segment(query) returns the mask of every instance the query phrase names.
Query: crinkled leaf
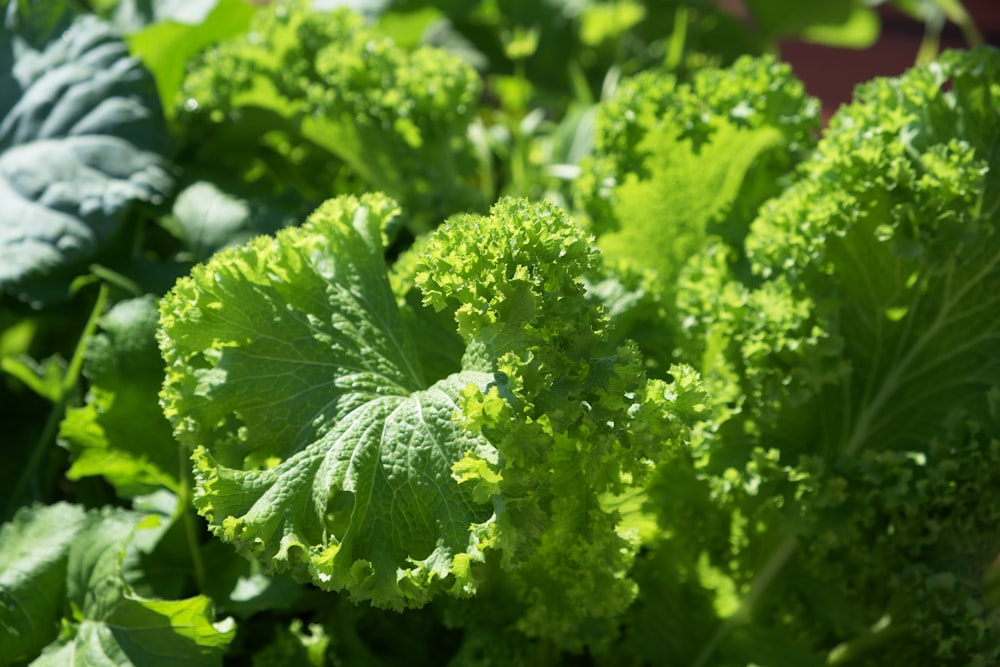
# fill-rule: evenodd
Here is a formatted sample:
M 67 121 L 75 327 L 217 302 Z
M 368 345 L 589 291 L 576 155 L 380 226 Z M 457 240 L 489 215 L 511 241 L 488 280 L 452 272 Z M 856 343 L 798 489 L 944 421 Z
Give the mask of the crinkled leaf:
M 401 292 L 410 279 L 423 292 L 424 304 L 452 317 L 466 347 L 461 370 L 425 387 L 413 339 L 390 288 L 381 236 L 396 207 L 382 196 L 332 199 L 302 226 L 219 253 L 180 282 L 161 304 L 161 347 L 169 368 L 163 404 L 179 438 L 195 446 L 196 505 L 215 533 L 266 564 L 387 607 L 417 606 L 441 591 L 461 598 L 477 591 L 483 576 L 524 609 L 516 625 L 527 633 L 574 648 L 609 641 L 618 615 L 636 595 L 627 572 L 640 543 L 619 529 L 620 515 L 601 498 L 643 485 L 652 463 L 686 438 L 691 415 L 701 411 L 698 384 L 678 369 L 678 388 L 646 379 L 634 347 L 622 346 L 614 356 L 593 356 L 606 342 L 606 318 L 587 297 L 582 278 L 598 261 L 588 235 L 554 204 L 504 198 L 486 216 L 458 215 L 429 235 L 414 264 L 395 276 Z M 499 570 L 484 562 L 488 550 L 500 550 Z M 412 309 L 407 317 L 419 319 L 427 312 Z
M 733 206 L 747 173 L 766 151 L 781 147 L 782 136 L 775 128 L 744 129 L 722 121 L 707 141 L 695 150 L 691 141 L 675 136 L 672 129 L 652 131 L 641 145 L 655 147 L 647 161 L 648 176 L 644 179 L 629 173 L 617 189 L 616 218 L 626 222 L 619 229 L 602 236 L 598 244 L 606 258 L 634 269 L 655 271 L 656 286 L 669 295 L 679 272 L 688 258 L 702 249 L 713 226 L 723 220 Z
M 279 165 L 276 175 L 279 181 L 316 191 L 320 197 L 367 189 L 382 191 L 398 199 L 407 211 L 407 224 L 428 229 L 450 212 L 480 208 L 480 193 L 468 177 L 475 172 L 475 162 L 466 131 L 479 99 L 480 78 L 470 66 L 442 50 L 422 47 L 408 53 L 365 22 L 362 16 L 344 7 L 325 13 L 304 0 L 296 0 L 267 6 L 254 16 L 250 30 L 209 50 L 187 71 L 178 120 L 213 144 L 231 121 L 260 123 L 249 135 L 258 137 Z M 318 164 L 296 175 L 297 164 L 319 155 Z M 237 144 L 246 144 L 246 134 L 239 135 Z
M 677 278 L 688 259 L 702 254 L 711 237 L 718 236 L 733 248 L 732 262 L 739 261 L 745 235 L 761 204 L 782 190 L 791 166 L 801 159 L 813 143 L 819 105 L 805 91 L 788 66 L 769 57 L 742 57 L 727 68 L 707 67 L 697 71 L 689 82 L 678 82 L 671 74 L 650 70 L 624 80 L 615 95 L 599 104 L 595 123 L 594 154 L 581 161 L 582 172 L 574 184 L 578 201 L 588 216 L 612 277 L 594 282 L 602 287 L 592 294 L 616 312 L 619 335 L 635 339 L 650 363 L 664 369 L 671 363 L 675 339 L 685 317 L 674 309 Z M 624 291 L 631 303 L 615 298 Z
M 711 542 L 699 546 L 746 591 L 739 607 L 753 612 L 731 622 L 703 649 L 721 656 L 728 641 L 781 627 L 788 643 L 829 655 L 828 663 L 914 664 L 931 655 L 953 664 L 994 664 L 1000 652 L 1000 622 L 986 599 L 984 577 L 1000 548 L 997 535 L 1000 378 L 1000 241 L 996 181 L 1000 162 L 1000 50 L 985 48 L 951 53 L 896 78 L 876 80 L 857 89 L 853 103 L 838 110 L 812 156 L 801 165 L 796 183 L 762 208 L 745 241 L 753 276 L 735 276 L 716 246 L 694 259 L 681 276 L 678 302 L 687 316 L 685 353 L 701 362 L 709 391 L 727 400 L 700 467 L 709 497 L 726 518 Z M 678 498 L 664 485 L 657 497 L 662 522 L 674 536 L 689 534 Z M 772 647 L 746 645 L 754 662 L 782 665 Z
M 1000 300 L 1000 237 L 997 233 L 995 178 L 1000 159 L 1000 125 L 994 109 L 1000 98 L 1000 51 L 984 48 L 967 54 L 955 54 L 896 79 L 877 80 L 859 89 L 854 103 L 838 112 L 796 186 L 763 210 L 747 241 L 747 252 L 765 283 L 752 293 L 740 344 L 761 410 L 779 410 L 823 396 L 810 408 L 832 420 L 816 437 L 826 454 L 854 454 L 866 447 L 895 447 L 934 432 L 958 411 L 984 412 L 984 391 L 1000 382 L 1000 361 L 996 354 Z M 811 429 L 804 409 L 797 409 L 789 430 Z
M 10 58 L 10 67 L 0 71 L 0 199 L 5 203 L 0 212 L 0 289 L 33 299 L 53 299 L 65 290 L 62 280 L 113 240 L 128 219 L 130 208 L 137 202 L 160 202 L 173 183 L 163 158 L 166 136 L 160 107 L 150 75 L 129 55 L 126 45 L 102 21 L 83 14 L 67 28 L 40 35 L 33 24 L 14 22 L 0 30 L 0 59 Z
M 486 521 L 493 510 L 478 505 L 451 478 L 451 465 L 480 443 L 454 420 L 458 395 L 469 384 L 483 385 L 492 377 L 482 373 L 459 373 L 424 388 L 410 341 L 390 290 L 383 256 L 383 229 L 396 212 L 395 204 L 380 196 L 335 199 L 319 209 L 302 228 L 280 231 L 276 238 L 261 237 L 242 248 L 224 250 L 180 282 L 162 302 L 160 341 L 169 372 L 163 392 L 165 410 L 182 442 L 196 446 L 196 505 L 217 535 L 276 568 L 311 578 L 317 585 L 395 608 L 423 604 L 437 589 L 471 586 L 465 563 L 479 557 L 472 525 Z

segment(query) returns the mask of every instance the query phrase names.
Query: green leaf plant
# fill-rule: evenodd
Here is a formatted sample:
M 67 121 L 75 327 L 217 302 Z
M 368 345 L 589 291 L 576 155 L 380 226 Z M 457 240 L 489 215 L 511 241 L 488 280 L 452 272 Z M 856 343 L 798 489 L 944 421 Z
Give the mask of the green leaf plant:
M 396 609 L 422 606 L 440 593 L 462 598 L 475 594 L 491 570 L 483 565 L 495 552 L 503 576 L 526 608 L 519 623 L 526 632 L 579 645 L 585 620 L 608 620 L 627 606 L 636 591 L 626 572 L 638 546 L 616 530 L 620 516 L 601 507 L 601 496 L 636 486 L 683 435 L 683 420 L 670 416 L 673 393 L 665 382 L 645 380 L 636 351 L 625 346 L 612 356 L 592 357 L 608 322 L 586 296 L 581 278 L 597 261 L 587 236 L 554 206 L 510 199 L 499 202 L 488 217 L 458 216 L 430 235 L 415 266 L 415 281 L 428 307 L 451 312 L 466 349 L 455 372 L 431 383 L 425 380 L 383 262 L 385 228 L 400 209 L 383 195 L 337 198 L 321 206 L 304 226 L 222 252 L 180 281 L 161 303 L 160 345 L 167 363 L 163 405 L 180 441 L 194 448 L 195 504 L 216 535 L 277 571 L 289 571 L 327 590 L 345 590 L 356 600 Z

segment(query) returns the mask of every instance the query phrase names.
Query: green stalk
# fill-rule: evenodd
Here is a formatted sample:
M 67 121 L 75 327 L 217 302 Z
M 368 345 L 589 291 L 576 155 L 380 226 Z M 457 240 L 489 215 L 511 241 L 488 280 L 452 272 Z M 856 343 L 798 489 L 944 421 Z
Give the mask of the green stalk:
M 936 3 L 950 21 L 956 24 L 962 32 L 965 40 L 969 47 L 975 47 L 983 45 L 985 41 L 981 33 L 968 12 L 960 0 L 936 0 Z
M 103 313 L 108 297 L 108 283 L 101 283 L 94 306 L 78 341 L 72 357 L 60 384 L 59 394 L 51 409 L 42 432 L 37 441 L 23 473 L 19 476 L 9 500 L 4 516 L 9 519 L 17 509 L 19 502 L 26 492 L 29 484 L 34 481 L 39 469 L 55 439 L 56 432 L 64 416 L 69 399 L 78 382 L 87 343 L 96 330 L 98 320 Z
M 723 622 L 709 640 L 690 667 L 705 667 L 721 644 L 737 627 L 748 619 L 756 602 L 770 586 L 773 581 L 782 570 L 797 549 L 798 541 L 795 537 L 787 537 L 774 552 L 764 567 L 758 572 L 751 585 L 750 589 L 740 602 L 739 608 Z
M 668 40 L 668 46 L 665 61 L 666 68 L 670 71 L 674 71 L 681 65 L 686 41 L 688 21 L 688 8 L 680 4 L 675 11 L 675 17 L 673 30 Z
M 177 512 L 181 514 L 190 558 L 192 563 L 193 573 L 199 592 L 206 592 L 206 579 L 205 568 L 199 547 L 199 529 L 194 515 L 193 498 L 193 491 L 191 483 L 191 473 L 186 448 L 178 443 L 179 471 L 180 486 L 179 490 Z
M 827 665 L 839 667 L 860 661 L 871 653 L 875 649 L 889 640 L 904 634 L 905 628 L 897 626 L 888 625 L 839 645 L 828 654 Z

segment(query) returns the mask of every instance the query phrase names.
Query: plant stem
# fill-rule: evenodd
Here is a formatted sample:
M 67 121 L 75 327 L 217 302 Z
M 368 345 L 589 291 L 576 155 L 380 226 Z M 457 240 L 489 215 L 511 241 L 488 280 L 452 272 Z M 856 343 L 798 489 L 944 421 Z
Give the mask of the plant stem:
M 193 501 L 193 492 L 191 482 L 191 473 L 186 448 L 178 443 L 179 473 L 180 488 L 179 493 L 179 500 L 177 510 L 182 516 L 188 549 L 192 564 L 194 578 L 199 592 L 204 593 L 206 589 L 206 581 L 205 568 L 199 547 L 199 533 L 194 514 Z
M 778 547 L 767 562 L 754 579 L 749 590 L 740 602 L 739 608 L 721 624 L 690 667 L 703 667 L 708 664 L 718 647 L 732 632 L 736 627 L 748 618 L 755 604 L 782 570 L 795 551 L 798 545 L 798 540 L 794 537 L 787 537 Z
M 941 9 L 950 21 L 956 24 L 962 32 L 965 40 L 969 47 L 975 47 L 983 45 L 985 42 L 983 37 L 972 18 L 960 0 L 936 0 L 936 3 Z
M 78 341 L 72 357 L 60 384 L 59 394 L 51 409 L 44 426 L 23 472 L 19 477 L 11 494 L 3 516 L 8 520 L 15 512 L 30 483 L 34 481 L 39 469 L 49 450 L 66 410 L 69 399 L 78 382 L 87 343 L 96 329 L 98 320 L 103 313 L 108 295 L 108 287 L 106 283 L 101 283 L 94 306 Z

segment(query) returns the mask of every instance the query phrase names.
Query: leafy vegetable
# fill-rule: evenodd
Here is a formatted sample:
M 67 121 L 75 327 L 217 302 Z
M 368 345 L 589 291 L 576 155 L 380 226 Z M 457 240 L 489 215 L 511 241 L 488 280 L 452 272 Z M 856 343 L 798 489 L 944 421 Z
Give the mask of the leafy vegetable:
M 692 259 L 682 278 L 677 307 L 687 314 L 686 355 L 700 360 L 710 394 L 728 400 L 701 468 L 719 517 L 744 517 L 723 531 L 728 543 L 709 548 L 712 560 L 744 599 L 705 650 L 731 652 L 743 626 L 777 628 L 790 650 L 828 651 L 829 660 L 853 659 L 862 651 L 878 663 L 934 655 L 953 664 L 989 664 L 1000 647 L 996 611 L 984 598 L 984 578 L 1000 546 L 989 525 L 1000 513 L 996 495 L 998 358 L 996 354 L 998 273 L 997 200 L 994 186 L 1000 125 L 991 109 L 998 102 L 1000 61 L 994 49 L 944 55 L 937 63 L 861 87 L 854 103 L 837 114 L 794 185 L 762 209 L 745 242 L 754 275 L 745 281 L 729 269 L 719 251 Z M 786 657 L 773 664 L 804 664 Z M 753 654 L 744 643 L 735 654 Z
M 0 610 L 0 626 L 5 630 L 0 637 L 0 655 L 5 655 L 4 664 L 35 654 L 58 635 L 57 619 L 62 610 L 60 600 L 51 591 L 60 591 L 65 585 L 67 551 L 84 524 L 84 513 L 79 507 L 55 504 L 39 510 L 34 516 L 24 511 L 0 530 L 0 549 L 5 565 L 0 577 L 3 595 Z
M 468 561 L 479 551 L 469 525 L 485 523 L 491 512 L 449 480 L 451 462 L 476 443 L 451 420 L 457 398 L 466 384 L 489 382 L 485 373 L 463 373 L 424 388 L 401 328 L 381 257 L 384 226 L 398 212 L 394 202 L 375 196 L 330 201 L 303 228 L 279 233 L 278 240 L 262 237 L 246 248 L 223 252 L 179 284 L 163 302 L 161 347 L 169 365 L 164 405 L 178 437 L 188 446 L 196 445 L 197 507 L 209 520 L 214 532 L 244 551 L 282 569 L 290 569 L 327 589 L 348 589 L 354 596 L 392 607 L 423 604 L 434 589 L 468 587 Z
M 607 322 L 586 298 L 579 277 L 593 268 L 594 256 L 586 238 L 558 209 L 511 200 L 500 202 L 488 218 L 461 215 L 435 232 L 424 248 L 415 279 L 429 306 L 452 311 L 467 348 L 460 371 L 427 386 L 390 290 L 382 255 L 385 227 L 399 210 L 384 196 L 333 199 L 318 210 L 304 227 L 221 253 L 178 284 L 162 303 L 161 346 L 168 364 L 164 406 L 182 443 L 196 445 L 197 505 L 218 536 L 278 569 L 310 577 L 315 584 L 393 608 L 422 605 L 442 590 L 461 597 L 475 593 L 485 550 L 498 550 L 520 596 L 536 606 L 523 623 L 527 631 L 573 636 L 580 618 L 606 618 L 628 605 L 635 588 L 624 576 L 635 548 L 616 532 L 617 515 L 601 508 L 601 495 L 639 482 L 681 427 L 669 419 L 667 386 L 644 381 L 634 350 L 622 349 L 618 357 L 590 358 Z M 563 570 L 551 567 L 555 552 L 563 553 Z M 473 238 L 479 253 L 468 252 Z
M 310 10 L 304 1 L 280 3 L 255 15 L 249 32 L 207 52 L 185 81 L 181 103 L 192 122 L 205 117 L 212 124 L 246 118 L 258 119 L 260 135 L 284 133 L 289 146 L 280 150 L 294 160 L 295 144 L 307 141 L 346 164 L 362 189 L 381 190 L 400 200 L 411 218 L 425 228 L 448 213 L 477 206 L 478 184 L 465 181 L 476 165 L 465 132 L 478 104 L 479 82 L 474 70 L 455 57 L 433 48 L 419 48 L 409 54 L 363 24 L 360 15 L 344 10 L 321 12 Z M 316 183 L 312 174 L 305 181 L 323 197 L 330 196 L 333 178 L 349 185 L 351 175 L 331 176 L 331 182 Z M 217 131 L 209 127 L 206 138 Z
M 926 23 L 914 70 L 868 83 L 821 129 L 817 103 L 775 54 L 779 35 L 862 44 L 879 31 L 870 2 L 746 3 L 751 22 L 702 0 L 470 2 L 415 0 L 328 2 L 0 0 L 0 469 L 0 667 L 34 665 L 586 666 L 795 667 L 989 666 L 1000 662 L 1000 413 L 998 183 L 1000 52 L 993 48 L 934 54 L 944 20 L 958 24 L 971 47 L 983 40 L 959 2 L 893 2 Z
M 788 66 L 770 59 L 744 57 L 728 69 L 706 68 L 696 73 L 691 82 L 678 82 L 674 76 L 650 70 L 622 82 L 615 94 L 599 106 L 595 123 L 594 155 L 583 160 L 581 175 L 575 182 L 578 204 L 587 214 L 607 262 L 614 265 L 623 285 L 639 292 L 640 299 L 621 314 L 636 320 L 630 327 L 620 315 L 623 333 L 639 338 L 647 355 L 669 365 L 678 316 L 672 309 L 678 275 L 687 259 L 703 251 L 711 234 L 723 237 L 739 256 L 745 234 L 761 203 L 780 192 L 790 168 L 810 150 L 818 118 L 817 101 L 808 97 Z
M 122 554 L 134 531 L 153 528 L 143 515 L 119 510 L 88 513 L 73 505 L 56 505 L 23 511 L 0 531 L 0 553 L 10 565 L 3 578 L 6 601 L 4 607 L 5 644 L 4 664 L 30 656 L 46 646 L 34 665 L 90 664 L 95 665 L 179 664 L 220 665 L 222 652 L 232 639 L 231 622 L 212 623 L 211 601 L 203 597 L 172 601 L 143 599 L 130 592 L 120 572 Z
M 28 300 L 43 301 L 64 297 L 66 278 L 115 240 L 129 219 L 129 212 L 136 202 L 161 203 L 173 185 L 164 156 L 167 144 L 161 109 L 151 78 L 129 54 L 127 47 L 103 22 L 88 14 L 72 18 L 65 10 L 46 23 L 22 14 L 10 3 L 0 35 L 0 62 L 5 63 L 0 90 L 0 197 L 5 202 L 0 215 L 0 289 Z
M 91 384 L 85 407 L 70 408 L 60 427 L 60 438 L 74 454 L 73 464 L 67 472 L 67 477 L 73 479 L 93 475 L 102 475 L 115 486 L 119 496 L 132 497 L 164 487 L 176 492 L 180 489 L 179 453 L 168 423 L 158 406 L 157 395 L 163 379 L 162 363 L 156 347 L 157 307 L 152 297 L 121 301 L 99 320 L 102 332 L 89 340 L 85 358 L 84 373 Z

